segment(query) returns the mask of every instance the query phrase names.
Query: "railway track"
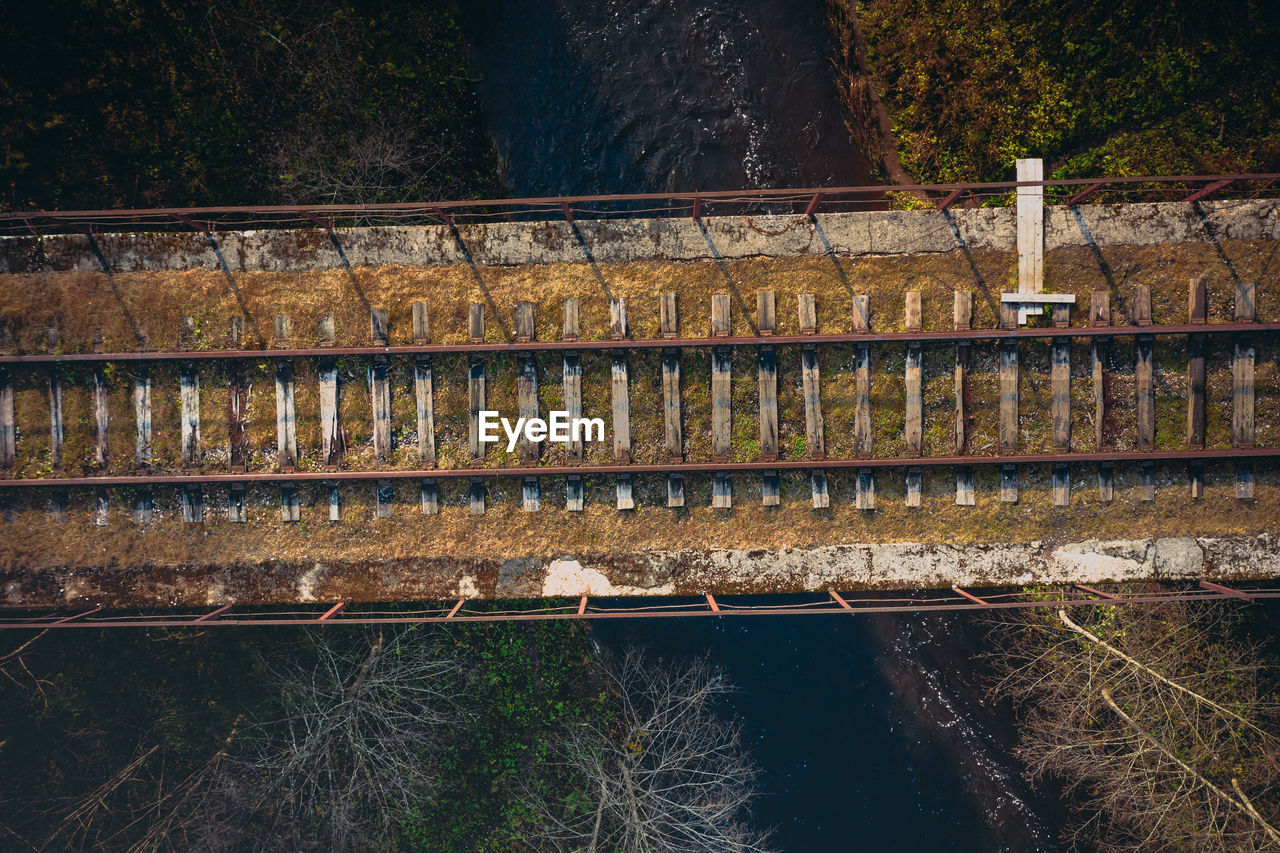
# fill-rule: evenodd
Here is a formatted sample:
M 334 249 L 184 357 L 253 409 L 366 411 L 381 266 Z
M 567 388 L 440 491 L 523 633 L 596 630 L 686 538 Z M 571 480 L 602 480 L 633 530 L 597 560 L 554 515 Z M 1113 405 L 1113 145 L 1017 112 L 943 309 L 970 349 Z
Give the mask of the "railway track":
M 317 347 L 292 347 L 288 316 L 274 318 L 274 349 L 243 348 L 244 318 L 229 318 L 229 347 L 221 350 L 194 350 L 195 320 L 184 321 L 178 351 L 0 354 L 0 498 L 35 491 L 47 492 L 54 517 L 66 518 L 69 492 L 89 489 L 98 518 L 105 523 L 111 490 L 129 490 L 136 520 L 145 524 L 152 516 L 152 486 L 180 489 L 184 520 L 204 522 L 208 494 L 224 489 L 229 521 L 247 522 L 246 491 L 251 484 L 277 485 L 282 521 L 300 520 L 299 485 L 328 484 L 329 519 L 341 518 L 343 489 L 374 484 L 378 517 L 395 514 L 394 481 L 419 481 L 422 513 L 438 513 L 440 481 L 468 481 L 471 511 L 486 511 L 486 484 L 496 478 L 519 480 L 523 510 L 541 510 L 545 483 L 563 480 L 565 511 L 584 509 L 584 477 L 612 478 L 617 510 L 635 509 L 634 477 L 666 477 L 666 506 L 685 507 L 685 476 L 710 477 L 712 507 L 728 510 L 734 502 L 734 478 L 756 477 L 764 505 L 781 503 L 780 476 L 788 472 L 807 474 L 813 507 L 830 507 L 829 471 L 853 472 L 854 505 L 874 510 L 877 477 L 901 477 L 907 506 L 921 506 L 923 470 L 955 469 L 957 505 L 975 504 L 974 468 L 999 467 L 1001 500 L 1018 500 L 1018 470 L 1041 465 L 1051 470 L 1054 504 L 1070 504 L 1069 466 L 1096 465 L 1099 499 L 1113 500 L 1116 465 L 1132 465 L 1140 472 L 1141 499 L 1154 500 L 1156 463 L 1186 463 L 1192 498 L 1203 491 L 1204 465 L 1233 463 L 1237 498 L 1253 497 L 1253 463 L 1280 456 L 1280 448 L 1254 446 L 1254 338 L 1280 332 L 1280 323 L 1257 321 L 1253 284 L 1236 284 L 1232 322 L 1208 323 L 1205 282 L 1190 282 L 1187 323 L 1153 324 L 1150 290 L 1137 286 L 1125 324 L 1112 324 L 1109 292 L 1093 292 L 1086 324 L 1071 326 L 1071 305 L 1055 305 L 1050 327 L 1018 328 L 1015 306 L 1005 306 L 998 328 L 973 328 L 972 293 L 955 291 L 950 330 L 924 329 L 920 293 L 907 291 L 900 307 L 906 332 L 875 330 L 867 297 L 854 295 L 846 331 L 818 330 L 816 299 L 802 294 L 784 310 L 795 310 L 801 334 L 775 334 L 779 305 L 773 290 L 758 291 L 750 335 L 733 334 L 729 293 L 711 297 L 708 336 L 683 338 L 675 293 L 659 295 L 659 337 L 636 339 L 628 328 L 626 300 L 611 299 L 608 339 L 581 340 L 577 298 L 564 299 L 559 339 L 537 340 L 533 303 L 517 303 L 506 343 L 486 342 L 486 305 L 471 304 L 466 343 L 432 343 L 427 302 L 412 303 L 413 344 L 391 346 L 386 309 L 371 309 L 369 345 L 337 347 L 332 317 L 320 319 Z M 587 412 L 608 422 L 609 463 L 588 462 L 581 439 L 567 443 L 564 464 L 547 465 L 535 441 L 521 437 L 517 466 L 487 467 L 480 425 L 494 355 L 514 356 L 519 417 L 541 417 L 539 362 L 560 361 L 564 407 L 570 417 L 583 417 L 583 358 L 608 359 L 610 410 Z M 94 459 L 101 475 L 62 476 L 62 381 L 59 365 L 90 366 Z M 1186 345 L 1188 394 L 1185 447 L 1157 448 L 1153 345 L 1158 337 Z M 443 356 L 466 357 L 468 467 L 438 465 L 435 389 Z M 886 345 L 905 346 L 901 407 L 904 424 L 900 456 L 875 456 L 872 444 L 872 381 L 877 349 Z M 47 376 L 51 475 L 14 477 L 20 437 L 15 423 L 14 382 Z M 351 357 L 367 363 L 374 464 L 360 470 L 345 453 L 336 360 Z M 950 348 L 954 390 L 951 454 L 925 455 L 922 348 Z M 629 352 L 658 351 L 662 408 L 639 416 L 661 419 L 665 462 L 633 460 L 631 386 L 643 377 L 634 376 Z M 274 470 L 252 470 L 248 410 L 249 388 L 240 365 L 249 360 L 274 362 L 276 417 Z M 1116 450 L 1105 433 L 1110 341 L 1133 339 L 1135 450 Z M 135 453 L 133 474 L 107 474 L 109 417 L 110 364 L 142 367 L 133 377 Z M 1226 340 L 1232 370 L 1231 447 L 1206 447 L 1206 339 Z M 226 471 L 201 470 L 201 376 L 215 362 L 228 378 Z M 732 461 L 734 350 L 752 352 L 756 378 L 757 459 Z M 393 444 L 391 360 L 412 363 L 417 468 L 389 467 Z M 320 470 L 299 470 L 295 367 L 313 361 L 318 389 Z M 1095 435 L 1090 452 L 1072 450 L 1071 346 L 1081 339 L 1089 345 Z M 779 357 L 799 365 L 804 410 L 804 457 L 784 452 L 779 443 Z M 852 419 L 825 419 L 819 350 L 835 346 L 852 350 Z M 708 380 L 684 371 L 681 354 L 695 349 L 709 355 L 710 429 L 686 435 L 681 382 Z M 1029 410 L 1019 398 L 1020 350 L 1030 341 L 1049 342 L 1048 410 Z M 1000 392 L 996 411 L 975 413 L 969 399 L 971 350 L 976 344 L 995 348 Z M 149 368 L 177 365 L 180 422 L 153 425 Z M 152 464 L 153 427 L 179 432 L 183 471 L 159 470 Z M 995 455 L 971 453 L 970 422 L 976 414 L 999 419 Z M 1052 427 L 1052 452 L 1028 452 L 1020 443 L 1020 422 L 1043 417 Z M 843 459 L 826 454 L 830 430 L 852 431 L 855 453 Z

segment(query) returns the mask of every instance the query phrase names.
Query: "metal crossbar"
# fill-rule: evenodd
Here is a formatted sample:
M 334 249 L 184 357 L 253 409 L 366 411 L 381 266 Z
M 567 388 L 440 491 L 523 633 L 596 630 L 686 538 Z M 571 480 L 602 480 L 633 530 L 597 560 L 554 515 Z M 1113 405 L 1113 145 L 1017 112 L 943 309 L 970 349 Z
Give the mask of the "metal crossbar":
M 352 608 L 349 602 L 339 602 L 323 610 L 295 610 L 296 605 L 238 610 L 232 616 L 230 604 L 204 614 L 175 612 L 147 613 L 104 612 L 102 606 L 71 615 L 55 612 L 32 615 L 0 610 L 0 630 L 30 630 L 82 628 L 183 628 L 360 625 L 406 623 L 524 621 L 558 619 L 593 620 L 628 618 L 644 618 L 911 613 L 1062 607 L 1111 606 L 1207 601 L 1253 604 L 1280 597 L 1280 587 L 1236 588 L 1202 579 L 1197 586 L 1159 587 L 1130 594 L 1075 585 L 1031 591 L 985 592 L 981 597 L 956 586 L 945 592 L 899 593 L 899 597 L 871 596 L 858 597 L 829 590 L 827 598 L 772 604 L 737 603 L 707 594 L 697 601 L 634 605 L 618 604 L 607 598 L 581 596 L 576 606 L 557 603 L 534 604 L 518 609 L 484 609 L 487 603 L 457 599 L 447 611 L 442 607 L 408 608 L 402 611 Z M 1073 595 L 1072 589 L 1079 589 L 1092 596 L 1086 599 Z

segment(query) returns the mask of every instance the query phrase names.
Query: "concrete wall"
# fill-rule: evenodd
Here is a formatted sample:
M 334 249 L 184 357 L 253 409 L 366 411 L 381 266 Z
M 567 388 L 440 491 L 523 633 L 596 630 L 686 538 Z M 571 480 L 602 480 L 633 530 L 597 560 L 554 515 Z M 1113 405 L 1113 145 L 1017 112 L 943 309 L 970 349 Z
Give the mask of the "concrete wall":
M 464 557 L 392 560 L 354 564 L 332 561 L 219 566 L 68 568 L 32 572 L 0 569 L 1 606 L 34 607 L 93 604 L 164 607 L 231 603 L 260 604 L 294 601 L 439 600 L 461 595 L 469 598 L 514 597 L 766 593 L 837 590 L 916 589 L 1114 582 L 1148 579 L 1181 580 L 1208 578 L 1224 581 L 1280 577 L 1280 536 L 1264 534 L 1254 537 L 1179 537 L 955 546 L 923 543 L 836 545 L 807 549 L 650 551 L 612 558 L 568 555 L 553 559 L 524 557 L 496 560 Z
M 831 251 L 844 255 L 882 255 L 951 252 L 962 248 L 1002 250 L 1015 249 L 1015 209 L 1008 207 L 939 212 L 926 210 L 820 214 L 812 220 L 800 215 L 707 217 L 700 223 L 681 218 L 476 224 L 459 226 L 456 233 L 446 226 L 404 226 L 338 229 L 337 244 L 321 229 L 231 231 L 208 237 L 200 232 L 103 234 L 95 237 L 103 259 L 116 271 L 215 269 L 223 262 L 231 271 L 302 271 L 342 266 L 342 255 L 351 266 L 458 264 L 470 259 L 481 266 L 582 261 L 589 255 L 599 262 L 616 262 L 807 255 Z M 1170 203 L 1052 207 L 1046 211 L 1046 250 L 1092 243 L 1101 246 L 1280 238 L 1280 200 L 1229 200 L 1194 204 Z M 84 235 L 0 238 L 0 272 L 37 272 L 43 270 L 99 270 L 101 261 Z

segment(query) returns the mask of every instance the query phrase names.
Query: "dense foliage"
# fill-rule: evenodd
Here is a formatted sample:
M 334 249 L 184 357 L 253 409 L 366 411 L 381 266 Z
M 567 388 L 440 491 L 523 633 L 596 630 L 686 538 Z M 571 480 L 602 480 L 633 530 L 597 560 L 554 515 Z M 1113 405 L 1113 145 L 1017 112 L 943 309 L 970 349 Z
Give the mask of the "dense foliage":
M 479 122 L 477 99 L 467 72 L 455 0 L 330 0 L 315 4 L 292 0 L 212 0 L 203 4 L 163 0 L 50 0 L 44 3 L 9 3 L 0 19 L 0 204 L 20 208 L 100 208 L 296 202 L 378 202 L 486 194 L 496 186 L 496 158 Z
M 890 115 L 898 153 L 905 171 L 918 182 L 952 182 L 1009 179 L 1018 157 L 1042 157 L 1054 177 L 1280 171 L 1280 5 L 1263 0 L 1205 3 L 1194 0 L 1026 0 L 830 0 L 837 23 L 855 3 L 870 66 Z M 855 124 L 866 124 L 867 109 L 858 106 L 851 117 Z M 848 27 L 836 27 L 839 38 L 849 39 Z M 862 93 L 848 86 L 850 100 Z

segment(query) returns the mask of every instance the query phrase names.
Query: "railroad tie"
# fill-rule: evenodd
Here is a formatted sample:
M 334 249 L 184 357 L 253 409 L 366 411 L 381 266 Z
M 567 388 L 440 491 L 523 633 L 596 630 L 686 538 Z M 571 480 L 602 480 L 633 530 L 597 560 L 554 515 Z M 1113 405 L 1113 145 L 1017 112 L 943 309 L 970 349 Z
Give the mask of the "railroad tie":
M 629 464 L 632 460 L 629 376 L 629 363 L 624 349 L 613 350 L 611 362 L 611 391 L 613 434 L 613 459 L 616 464 Z M 624 340 L 628 334 L 626 303 L 625 298 L 611 298 L 610 303 L 610 334 L 612 340 Z M 616 479 L 616 506 L 618 510 L 634 510 L 633 484 L 630 475 L 619 474 Z
M 528 421 L 539 417 L 538 392 L 538 371 L 536 358 L 532 352 L 521 352 L 517 358 L 517 379 L 518 415 Z M 515 339 L 519 342 L 530 342 L 536 340 L 533 303 L 525 301 L 517 303 L 515 314 Z M 535 465 L 539 458 L 540 443 L 529 438 L 526 432 L 521 432 L 518 444 L 520 462 L 524 465 Z M 531 501 L 528 496 L 529 488 L 526 482 L 526 494 L 525 507 L 528 512 L 531 506 L 536 509 L 537 500 Z M 536 480 L 532 488 L 537 489 Z
M 1136 344 L 1135 381 L 1136 397 L 1137 445 L 1141 450 L 1154 450 L 1156 429 L 1153 354 L 1154 337 L 1149 334 L 1138 334 Z M 1144 328 L 1151 325 L 1151 295 L 1149 286 L 1137 285 L 1134 290 L 1133 317 L 1136 325 Z
M 394 492 L 392 481 L 388 479 L 381 479 L 376 481 L 375 488 L 375 518 L 384 519 L 393 517 L 394 503 Z
M 279 487 L 280 510 L 281 522 L 292 523 L 300 521 L 300 501 L 298 487 L 291 485 L 283 485 Z
M 372 440 L 375 458 L 380 461 L 386 461 L 392 450 L 392 416 L 388 360 L 386 356 L 375 356 L 371 362 L 368 374 L 373 423 Z M 373 308 L 370 313 L 371 319 L 371 345 L 385 347 L 389 345 L 389 332 L 387 312 L 385 308 Z
M 328 501 L 328 517 L 331 522 L 335 522 L 341 520 L 342 505 L 339 485 L 335 482 L 331 482 L 327 484 L 326 490 Z
M 60 471 L 63 466 L 63 448 L 65 436 L 65 428 L 63 418 L 63 394 L 62 375 L 56 363 L 49 368 L 47 379 L 50 415 L 50 464 L 53 471 Z M 48 331 L 48 350 L 51 354 L 57 351 L 59 343 L 59 334 L 56 324 L 51 324 Z
M 918 341 L 910 341 L 907 346 L 904 370 L 905 408 L 904 427 L 904 456 L 921 456 L 923 448 L 923 392 L 922 347 Z M 907 331 L 922 331 L 922 315 L 921 294 L 917 291 L 906 292 L 904 317 Z
M 95 427 L 94 462 L 98 469 L 105 473 L 109 462 L 108 438 L 109 420 L 109 387 L 104 365 L 98 365 L 93 372 L 93 416 Z M 12 424 L 12 397 L 10 392 L 8 411 L 8 420 Z M 12 460 L 13 443 L 10 437 L 8 458 Z M 3 413 L 4 403 L 0 398 L 0 420 L 4 417 Z M 4 455 L 0 450 L 0 458 Z
M 970 350 L 970 342 L 961 340 L 956 342 L 953 381 L 955 408 L 953 436 L 954 440 L 953 447 L 956 456 L 965 456 L 968 448 L 968 426 L 970 418 L 968 413 Z M 972 319 L 973 293 L 966 291 L 954 291 L 953 296 L 953 328 L 958 331 L 971 329 Z M 973 473 L 971 468 L 961 467 L 956 470 L 956 505 L 971 506 L 975 504 Z
M 1250 448 L 1254 446 L 1255 436 L 1255 352 L 1251 334 L 1237 334 L 1234 340 L 1232 438 L 1233 447 Z M 1256 290 L 1254 282 L 1238 282 L 1236 284 L 1234 315 L 1236 323 L 1256 323 Z M 1236 495 L 1238 499 L 1247 500 L 1253 498 L 1253 465 L 1241 461 L 1236 468 Z
M 565 350 L 562 357 L 564 409 L 571 423 L 582 416 L 582 393 L 581 389 L 582 371 L 581 354 L 575 350 Z M 574 297 L 564 299 L 563 306 L 562 340 L 573 342 L 579 340 L 579 299 Z M 583 479 L 579 475 L 566 477 L 566 510 L 572 512 L 584 511 Z M 582 435 L 571 429 L 569 442 L 566 446 L 566 459 L 572 463 L 582 462 L 584 449 Z
M 431 478 L 423 478 L 420 483 L 421 510 L 424 515 L 433 516 L 439 514 L 439 504 L 438 489 L 436 480 Z
M 0 369 L 0 476 L 7 477 L 12 470 L 16 460 L 16 432 L 14 414 L 14 397 L 12 377 L 8 369 Z M 8 322 L 0 323 L 0 353 L 11 354 L 13 350 L 13 334 Z
M 1094 423 L 1094 450 L 1100 452 L 1107 449 L 1107 401 L 1109 385 L 1109 376 L 1106 366 L 1110 349 L 1108 337 L 1096 336 L 1090 341 L 1091 384 L 1094 401 L 1093 419 Z M 1090 310 L 1090 327 L 1104 327 L 1110 325 L 1110 293 L 1104 290 L 1091 291 Z M 1108 503 L 1114 499 L 1114 464 L 1101 463 L 1098 468 L 1098 497 L 1101 502 Z
M 759 455 L 762 461 L 774 461 L 778 459 L 777 362 L 776 348 L 772 346 L 760 346 L 757 351 L 758 359 Z M 759 290 L 757 294 L 757 332 L 762 337 L 772 336 L 776 326 L 776 312 L 775 295 L 772 290 Z M 763 506 L 776 506 L 780 504 L 780 486 L 777 471 L 764 471 L 761 480 L 762 500 Z
M 672 464 L 680 464 L 684 459 L 684 447 L 681 393 L 681 365 L 680 350 L 674 346 L 662 350 L 662 382 L 664 438 L 667 457 Z M 677 294 L 668 292 L 659 295 L 660 333 L 664 340 L 673 340 L 679 337 L 679 322 Z M 672 508 L 684 507 L 684 491 L 683 476 L 674 473 L 667 476 L 667 507 Z
M 201 434 L 200 389 L 199 374 L 194 362 L 185 361 L 180 364 L 179 372 L 181 433 L 181 457 L 183 468 L 194 469 L 201 465 Z M 187 316 L 183 320 L 178 333 L 184 351 L 195 347 L 195 318 Z
M 321 465 L 327 470 L 336 470 L 340 467 L 344 450 L 342 429 L 340 421 L 340 397 L 341 391 L 336 358 L 325 356 L 318 359 L 317 374 L 319 397 L 319 415 L 321 430 Z M 332 346 L 335 338 L 333 318 L 330 316 L 321 320 L 321 326 L 328 325 L 321 333 L 321 345 L 325 347 Z
M 233 473 L 242 473 L 247 470 L 250 451 L 248 431 L 248 414 L 250 386 L 241 363 L 237 361 L 231 363 L 228 369 L 228 448 L 229 470 Z M 236 351 L 242 347 L 243 317 L 233 315 L 230 319 L 229 344 Z M 149 382 L 146 390 L 149 398 Z
M 287 358 L 277 358 L 275 366 L 275 382 L 277 445 L 277 468 L 283 472 L 291 472 L 297 468 L 296 414 L 293 365 Z M 276 314 L 274 323 L 276 348 L 288 347 L 288 337 L 289 321 L 287 315 Z

